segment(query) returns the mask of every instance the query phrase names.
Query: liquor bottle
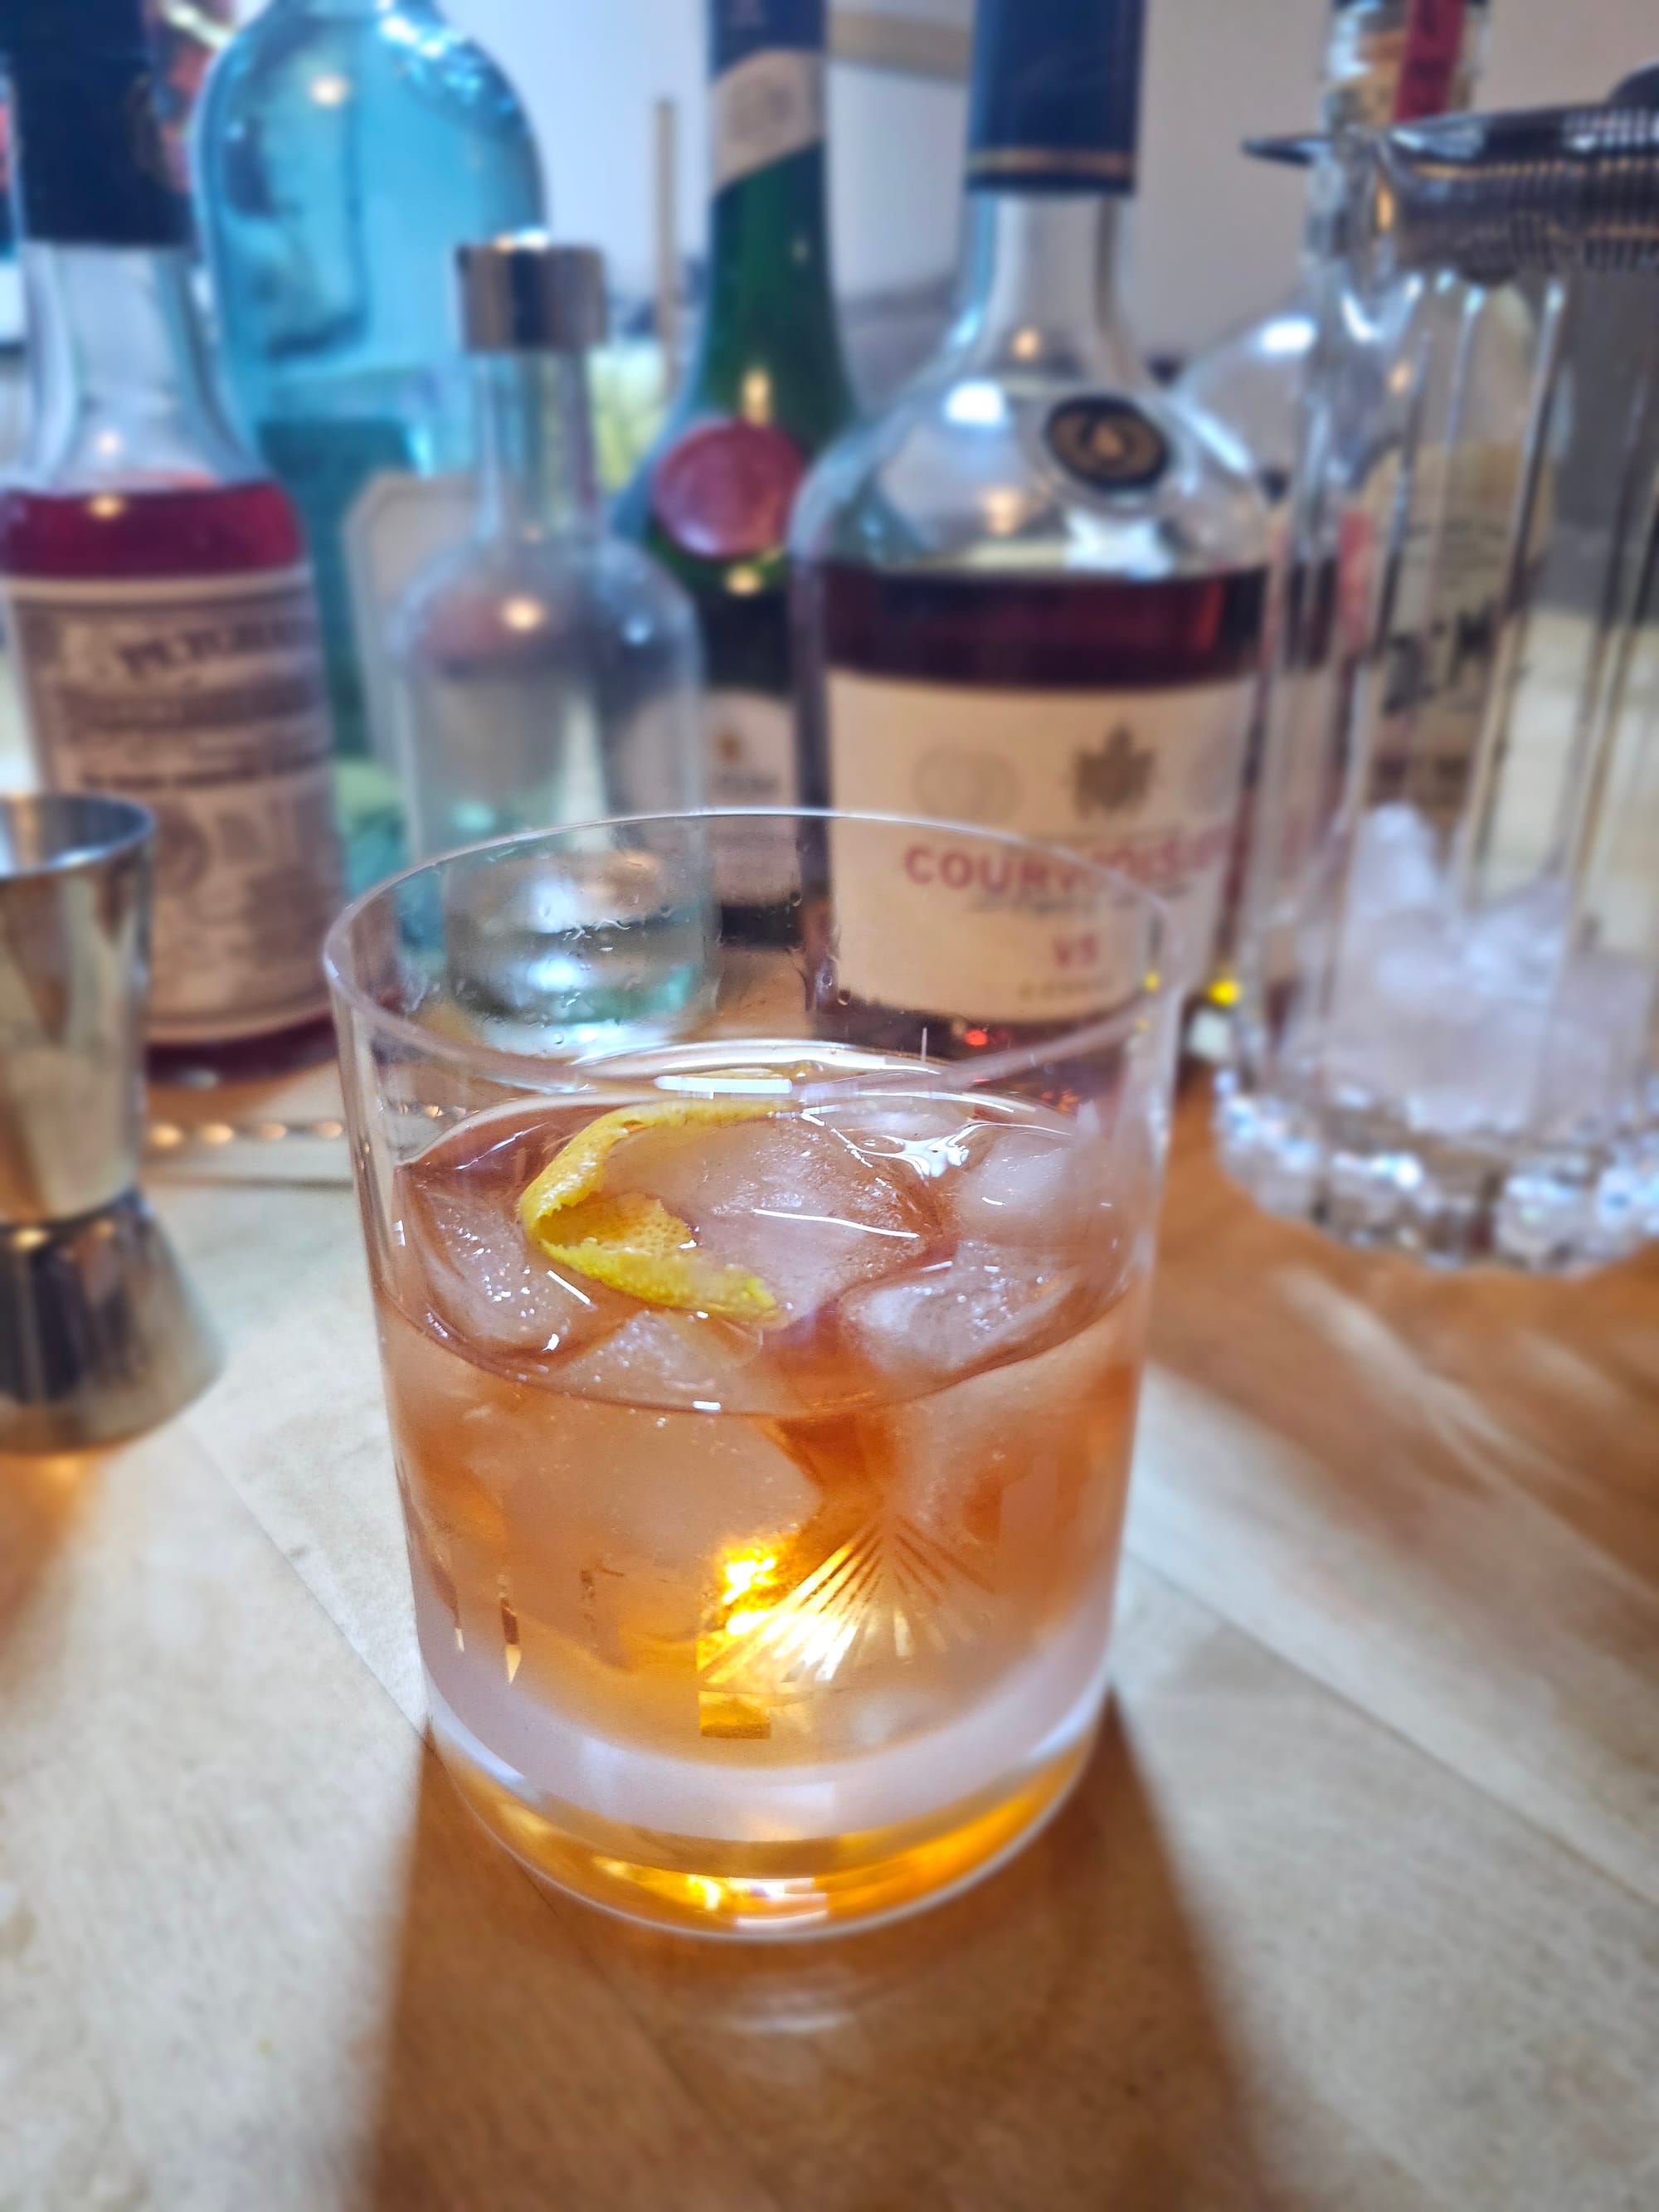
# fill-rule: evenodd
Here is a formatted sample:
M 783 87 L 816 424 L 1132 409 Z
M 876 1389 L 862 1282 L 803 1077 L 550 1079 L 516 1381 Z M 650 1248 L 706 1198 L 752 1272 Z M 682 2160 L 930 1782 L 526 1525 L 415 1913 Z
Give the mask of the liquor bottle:
M 787 539 L 792 503 L 811 463 L 852 420 L 855 405 L 842 356 L 832 282 L 824 137 L 826 0 L 710 0 L 714 176 L 708 299 L 699 352 L 661 434 L 618 504 L 617 525 L 691 592 L 701 617 L 709 684 L 706 713 L 708 804 L 716 808 L 790 806 L 800 798 L 793 692 Z M 768 935 L 793 884 L 793 837 L 757 826 L 726 835 L 716 865 L 728 894 L 728 926 Z
M 959 313 L 940 354 L 890 409 L 832 450 L 802 494 L 793 537 L 809 796 L 845 808 L 963 821 L 1058 841 L 1112 863 L 1165 897 L 1178 914 L 1188 985 L 1203 974 L 1233 830 L 1265 597 L 1266 514 L 1254 485 L 1152 382 L 1124 325 L 1115 289 L 1121 212 L 1134 184 L 1142 0 L 979 0 L 971 111 L 969 240 Z M 843 924 L 839 988 L 854 1003 L 955 1017 L 944 976 L 960 973 L 963 933 L 983 945 L 980 1021 L 954 1033 L 972 1051 L 1098 1006 L 1100 982 L 1056 933 L 1040 988 L 1021 913 L 939 854 L 921 866 L 897 845 L 885 876 L 850 894 L 830 839 Z M 845 923 L 856 907 L 872 926 L 854 933 Z
M 0 496 L 0 583 L 36 768 L 48 787 L 118 792 L 150 805 L 160 824 L 150 1030 L 154 1045 L 232 1070 L 327 1048 L 320 941 L 338 903 L 337 860 L 330 819 L 329 736 L 314 602 L 299 524 L 288 499 L 234 437 L 215 391 L 192 290 L 186 204 L 169 182 L 156 121 L 139 0 L 0 0 L 0 48 L 9 66 L 33 393 L 28 441 Z
M 465 241 L 539 223 L 544 215 L 540 170 L 531 129 L 510 84 L 483 52 L 450 27 L 431 0 L 271 0 L 215 62 L 196 120 L 195 167 L 207 248 L 225 339 L 233 400 L 260 451 L 299 506 L 316 567 L 338 763 L 338 807 L 351 888 L 360 889 L 398 865 L 402 830 L 389 741 L 375 726 L 377 666 L 362 650 L 353 608 L 380 585 L 362 574 L 376 546 L 415 566 L 451 533 L 465 507 L 447 487 L 471 462 L 468 380 L 450 318 L 450 256 Z
M 552 246 L 541 234 L 522 234 L 460 249 L 462 322 L 475 375 L 479 468 L 471 534 L 421 573 L 393 619 L 396 716 L 413 850 L 421 858 L 497 836 L 616 816 L 696 808 L 702 798 L 701 653 L 695 612 L 686 595 L 637 548 L 605 533 L 596 475 L 586 356 L 606 335 L 604 264 L 597 252 Z
M 1483 62 L 1490 15 L 1490 0 L 1334 0 L 1325 60 L 1321 129 L 1331 137 L 1353 129 L 1372 129 L 1471 105 Z M 1332 169 L 1314 164 L 1302 264 L 1294 291 L 1273 311 L 1222 338 L 1192 362 L 1176 387 L 1180 397 L 1229 432 L 1249 455 L 1270 501 L 1283 501 L 1296 463 L 1304 381 L 1318 325 L 1323 274 L 1329 258 L 1340 179 Z

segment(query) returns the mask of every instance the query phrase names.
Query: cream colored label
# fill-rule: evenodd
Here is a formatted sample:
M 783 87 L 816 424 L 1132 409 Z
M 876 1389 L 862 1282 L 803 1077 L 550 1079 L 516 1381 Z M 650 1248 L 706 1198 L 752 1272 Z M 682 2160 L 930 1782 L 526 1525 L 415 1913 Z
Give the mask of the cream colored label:
M 824 70 L 822 55 L 775 47 L 756 53 L 721 75 L 713 88 L 714 181 L 717 191 L 820 142 L 825 131 Z
M 406 593 L 426 567 L 466 540 L 473 519 L 475 489 L 471 477 L 459 471 L 431 478 L 392 471 L 378 473 L 365 485 L 347 518 L 343 534 L 351 596 L 354 635 L 368 705 L 371 740 L 376 755 L 390 767 L 397 768 L 395 688 L 391 656 L 395 616 Z
M 1188 988 L 1205 973 L 1211 957 L 1238 811 L 1243 746 L 1256 679 L 1250 676 L 1192 690 L 1103 693 L 1000 690 L 908 683 L 837 671 L 828 680 L 832 789 L 838 808 L 931 817 L 1054 842 L 1115 868 L 1166 901 L 1176 921 L 1180 947 L 1168 970 Z M 831 836 L 842 988 L 886 1005 L 1011 1022 L 1062 1019 L 1099 1011 L 1139 981 L 1129 932 L 1103 926 L 1098 894 L 1062 861 L 1015 863 L 974 840 L 896 827 L 892 833 Z
M 191 1043 L 274 1030 L 315 1017 L 327 1006 L 319 961 L 321 940 L 339 902 L 338 864 L 332 829 L 329 726 L 323 696 L 315 612 L 307 571 L 300 568 L 234 576 L 142 581 L 8 578 L 3 596 L 41 780 L 56 789 L 113 792 L 145 804 L 158 819 L 150 1033 L 157 1042 Z
M 794 714 L 790 704 L 772 696 L 738 690 L 715 690 L 706 697 L 706 804 L 710 809 L 790 808 L 798 804 L 799 786 Z M 724 823 L 714 836 L 714 860 L 719 894 L 728 903 L 758 906 L 788 899 L 797 890 L 799 872 L 792 823 Z

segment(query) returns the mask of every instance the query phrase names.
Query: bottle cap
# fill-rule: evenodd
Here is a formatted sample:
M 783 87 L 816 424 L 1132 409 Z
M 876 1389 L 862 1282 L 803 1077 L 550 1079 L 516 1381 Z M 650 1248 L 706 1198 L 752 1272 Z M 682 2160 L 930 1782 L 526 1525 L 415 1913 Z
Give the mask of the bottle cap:
M 149 48 L 142 0 L 0 0 L 0 52 L 15 64 L 37 53 L 84 57 L 91 54 L 148 58 Z
M 822 54 L 827 47 L 827 0 L 714 0 L 709 9 L 711 71 L 716 78 L 766 52 L 793 51 Z
M 10 79 L 18 227 L 24 237 L 61 243 L 145 249 L 180 246 L 188 236 L 187 205 L 169 173 L 156 111 L 142 0 L 0 0 L 0 55 Z
M 1144 0 L 980 0 L 976 9 L 967 179 L 972 191 L 1132 193 L 1135 179 Z
M 605 343 L 609 327 L 604 258 L 595 248 L 555 245 L 543 231 L 526 230 L 461 246 L 457 251 L 465 343 L 469 352 L 585 352 Z

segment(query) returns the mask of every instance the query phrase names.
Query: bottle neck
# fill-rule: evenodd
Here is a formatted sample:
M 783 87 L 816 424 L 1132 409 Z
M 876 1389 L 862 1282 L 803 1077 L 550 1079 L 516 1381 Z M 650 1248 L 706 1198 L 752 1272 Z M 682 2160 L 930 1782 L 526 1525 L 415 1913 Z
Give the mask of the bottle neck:
M 1118 280 L 1125 202 L 1111 194 L 981 191 L 971 192 L 964 271 L 951 344 L 952 374 L 981 373 L 1015 382 L 1023 373 L 1063 377 L 1117 388 L 1145 386 L 1149 378 L 1119 307 Z
M 600 528 L 600 498 L 593 441 L 586 356 L 581 353 L 524 353 L 482 354 L 473 361 L 478 453 L 475 534 L 482 538 L 536 539 L 590 534 Z
M 711 210 L 708 299 L 693 384 L 704 404 L 769 422 L 780 383 L 821 392 L 823 407 L 833 419 L 851 410 L 834 293 L 824 148 L 820 143 L 789 155 L 717 191 Z
M 1320 128 L 1332 135 L 1355 129 L 1382 129 L 1391 125 L 1471 106 L 1482 67 L 1490 14 L 1487 0 L 1348 0 L 1334 8 L 1326 52 Z
M 1489 12 L 1486 0 L 1351 0 L 1335 8 L 1326 54 L 1321 107 L 1321 130 L 1339 148 L 1361 131 L 1379 131 L 1404 118 L 1417 118 L 1472 105 L 1483 63 Z M 1345 173 L 1340 159 L 1322 158 L 1315 161 L 1310 173 L 1298 294 L 1305 302 L 1317 297 L 1331 257 L 1342 250 L 1346 215 Z
M 191 285 L 190 256 L 181 246 L 129 246 L 26 240 L 21 254 L 26 293 L 32 401 L 30 434 L 17 472 L 40 489 L 175 488 L 203 481 L 246 481 L 263 473 L 234 435 L 216 391 Z

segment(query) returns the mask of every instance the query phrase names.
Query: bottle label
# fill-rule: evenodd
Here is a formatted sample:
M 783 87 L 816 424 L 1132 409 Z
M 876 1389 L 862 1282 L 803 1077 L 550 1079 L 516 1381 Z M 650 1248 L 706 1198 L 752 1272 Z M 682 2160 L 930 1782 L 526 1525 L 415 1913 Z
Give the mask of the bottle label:
M 393 617 L 405 594 L 425 568 L 465 541 L 472 526 L 476 489 L 472 478 L 459 471 L 435 477 L 420 477 L 404 469 L 387 468 L 362 482 L 338 530 L 352 636 L 362 672 L 370 751 L 388 766 L 395 763 L 396 747 L 392 734 L 391 647 Z
M 1069 475 L 1092 489 L 1112 491 L 1147 489 L 1158 483 L 1167 469 L 1170 454 L 1167 441 L 1155 422 L 1131 401 L 1119 397 L 1084 397 L 1061 403 L 1049 416 L 1044 435 L 1050 452 Z
M 788 435 L 771 426 L 727 419 L 704 422 L 677 442 L 657 464 L 652 480 L 652 507 L 657 522 L 674 544 L 696 559 L 720 562 L 754 558 L 773 552 L 785 544 L 795 495 L 807 471 L 804 456 Z
M 1207 971 L 1232 845 L 1255 676 L 1189 689 L 1107 693 L 981 689 L 898 681 L 836 669 L 828 678 L 831 782 L 837 807 L 970 824 L 1063 845 L 1116 869 L 1166 901 L 1180 933 L 1170 970 L 1187 989 Z M 1086 1016 L 1126 994 L 1138 979 L 1119 974 L 1125 945 L 1079 921 L 1079 886 L 1060 869 L 1002 878 L 985 866 L 986 848 L 896 823 L 889 837 L 832 840 L 842 988 L 884 1005 L 969 1013 L 986 1021 L 1052 1021 Z
M 747 177 L 820 143 L 825 136 L 824 67 L 821 54 L 781 47 L 752 54 L 716 78 L 713 97 L 714 185 L 717 194 Z
M 799 804 L 795 719 L 789 702 L 762 693 L 732 690 L 710 691 L 704 706 L 707 746 L 706 805 L 711 809 L 791 808 Z M 790 823 L 755 822 L 722 824 L 714 839 L 714 863 L 719 896 L 727 904 L 750 906 L 772 904 L 793 896 L 799 877 L 794 831 Z
M 338 905 L 338 866 L 332 830 L 329 732 L 319 665 L 317 621 L 307 570 L 301 568 L 222 577 L 88 582 L 10 576 L 3 592 L 40 771 L 49 787 L 115 793 L 146 804 L 158 821 L 150 1033 L 156 1042 L 201 1043 L 297 1025 L 326 1010 L 319 946 Z

